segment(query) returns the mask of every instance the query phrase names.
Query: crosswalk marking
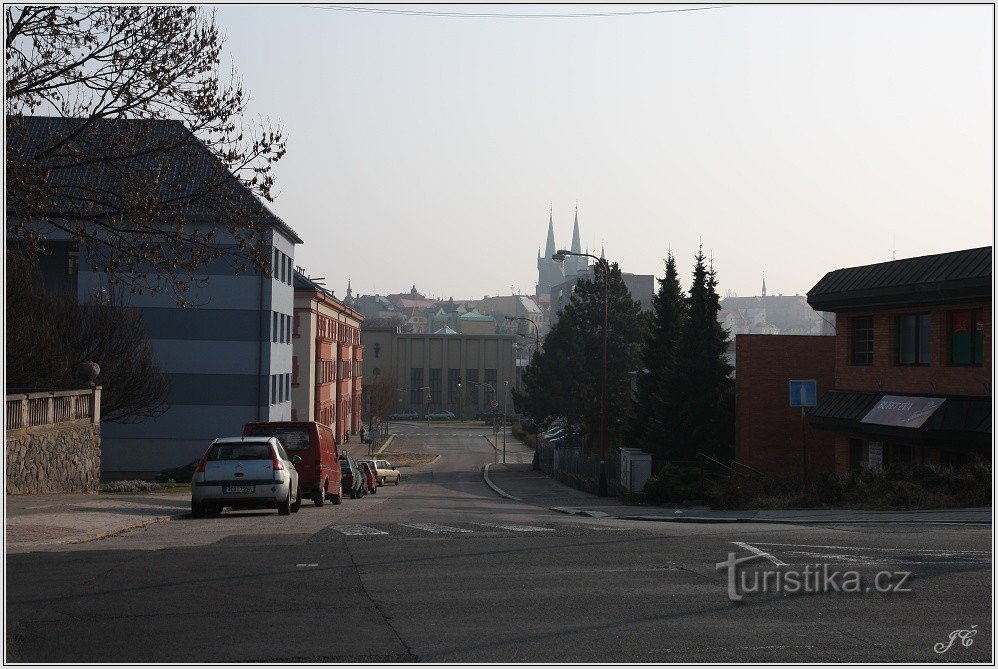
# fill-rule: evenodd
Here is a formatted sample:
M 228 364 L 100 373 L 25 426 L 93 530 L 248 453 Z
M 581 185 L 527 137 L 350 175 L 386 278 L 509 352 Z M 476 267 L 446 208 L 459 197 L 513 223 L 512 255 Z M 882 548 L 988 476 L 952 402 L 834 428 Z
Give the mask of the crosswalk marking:
M 554 528 L 531 526 L 526 526 L 501 523 L 475 523 L 473 524 L 518 532 L 520 532 L 554 531 Z
M 465 529 L 431 523 L 402 523 L 401 525 L 434 533 L 470 533 L 474 531 Z
M 387 535 L 387 532 L 363 525 L 330 525 L 329 528 L 340 532 L 345 535 L 352 536 L 379 535 Z

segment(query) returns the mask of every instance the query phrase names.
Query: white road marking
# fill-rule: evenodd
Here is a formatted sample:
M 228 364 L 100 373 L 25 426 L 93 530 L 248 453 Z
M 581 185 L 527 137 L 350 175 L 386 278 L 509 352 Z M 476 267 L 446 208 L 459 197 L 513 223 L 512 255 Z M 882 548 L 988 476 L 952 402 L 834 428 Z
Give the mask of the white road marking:
M 519 532 L 555 531 L 553 528 L 530 526 L 524 526 L 502 523 L 476 523 L 473 524 L 489 527 L 491 527 Z
M 318 563 L 299 563 L 295 566 L 299 568 L 318 567 Z
M 387 532 L 370 527 L 361 525 L 330 525 L 329 528 L 340 532 L 345 535 L 350 536 L 384 535 L 389 534 Z
M 401 523 L 401 525 L 434 533 L 470 533 L 474 531 L 465 529 L 431 523 Z
M 730 542 L 752 552 L 760 556 L 768 559 L 776 566 L 787 566 L 786 564 L 768 553 L 746 543 L 742 542 Z
M 796 548 L 830 549 L 839 550 L 867 551 L 888 552 L 901 552 L 931 554 L 937 554 L 941 556 L 972 554 L 991 555 L 990 551 L 961 550 L 941 549 L 922 549 L 867 547 L 860 547 L 838 546 L 797 544 L 764 542 L 755 542 L 759 546 L 772 546 Z

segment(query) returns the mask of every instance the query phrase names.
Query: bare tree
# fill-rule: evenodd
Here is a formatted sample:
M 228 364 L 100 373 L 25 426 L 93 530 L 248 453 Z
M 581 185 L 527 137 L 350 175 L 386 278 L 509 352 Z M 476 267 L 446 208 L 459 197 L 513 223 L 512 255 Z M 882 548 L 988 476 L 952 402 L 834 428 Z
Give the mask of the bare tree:
M 265 125 L 243 128 L 247 97 L 234 73 L 223 80 L 218 67 L 223 42 L 213 14 L 196 7 L 160 6 L 9 6 L 5 8 L 8 236 L 33 254 L 43 251 L 45 238 L 59 234 L 74 239 L 92 267 L 108 272 L 110 282 L 139 292 L 169 289 L 181 303 L 199 268 L 222 258 L 239 270 L 252 266 L 268 275 L 268 257 L 261 224 L 274 218 L 259 199 L 272 200 L 273 166 L 286 152 L 282 133 Z
M 395 375 L 390 372 L 381 372 L 369 386 L 369 404 L 370 412 L 373 422 L 382 422 L 397 409 L 398 399 L 398 387 Z
M 126 308 L 113 291 L 92 296 L 80 303 L 70 294 L 45 291 L 30 261 L 15 251 L 9 251 L 7 266 L 7 307 L 16 317 L 7 318 L 7 382 L 9 388 L 71 389 L 80 387 L 80 381 L 73 376 L 80 361 L 95 361 L 101 368 L 97 383 L 102 385 L 101 416 L 103 422 L 132 422 L 161 415 L 168 409 L 169 382 L 157 363 L 143 324 L 140 310 Z

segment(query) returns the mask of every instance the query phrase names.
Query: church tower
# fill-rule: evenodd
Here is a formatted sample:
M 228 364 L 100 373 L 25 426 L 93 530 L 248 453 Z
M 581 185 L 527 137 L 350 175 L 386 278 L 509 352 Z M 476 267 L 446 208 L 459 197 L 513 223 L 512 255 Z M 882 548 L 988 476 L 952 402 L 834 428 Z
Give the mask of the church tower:
M 588 258 L 581 256 L 569 256 L 565 262 L 565 277 L 571 277 L 576 276 L 588 266 Z M 570 250 L 574 253 L 580 253 L 581 249 L 579 225 L 578 212 L 578 207 L 576 204 L 572 242 Z
M 542 257 L 539 252 L 537 260 L 538 274 L 538 281 L 535 294 L 539 296 L 550 293 L 552 287 L 564 281 L 565 274 L 563 264 L 550 258 L 558 251 L 555 242 L 553 226 L 553 206 L 549 214 L 549 222 L 545 252 Z

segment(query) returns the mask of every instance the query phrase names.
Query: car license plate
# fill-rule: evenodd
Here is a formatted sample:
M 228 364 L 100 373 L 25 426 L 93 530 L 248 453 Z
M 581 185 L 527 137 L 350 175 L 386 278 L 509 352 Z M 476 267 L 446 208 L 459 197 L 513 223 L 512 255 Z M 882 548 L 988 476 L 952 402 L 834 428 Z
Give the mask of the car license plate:
M 255 486 L 249 485 L 231 485 L 229 486 L 223 486 L 222 493 L 253 493 L 255 490 Z

